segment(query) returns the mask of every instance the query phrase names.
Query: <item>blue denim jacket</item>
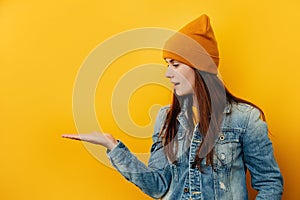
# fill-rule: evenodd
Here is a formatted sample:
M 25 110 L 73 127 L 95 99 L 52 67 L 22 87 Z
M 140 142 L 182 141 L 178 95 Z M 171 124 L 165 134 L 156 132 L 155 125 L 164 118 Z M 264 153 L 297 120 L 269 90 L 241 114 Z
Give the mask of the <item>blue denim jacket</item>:
M 155 125 L 150 158 L 147 166 L 136 158 L 120 140 L 115 148 L 107 153 L 112 165 L 128 180 L 140 188 L 143 192 L 156 199 L 178 200 L 183 199 L 226 200 L 247 200 L 248 196 L 246 184 L 246 172 L 248 168 L 251 175 L 251 184 L 254 189 L 258 191 L 257 200 L 280 200 L 283 192 L 283 179 L 278 166 L 274 158 L 272 144 L 268 136 L 268 131 L 266 123 L 260 119 L 260 112 L 255 108 L 246 104 L 238 103 L 240 104 L 228 104 L 225 110 L 225 116 L 220 130 L 220 135 L 215 146 L 213 162 L 213 167 L 204 168 L 204 172 L 201 173 L 197 168 L 193 168 L 192 166 L 198 146 L 203 142 L 196 126 L 193 132 L 192 140 L 187 143 L 186 130 L 187 120 L 184 114 L 184 110 L 179 114 L 177 118 L 179 122 L 178 133 L 178 161 L 176 165 L 169 162 L 163 150 L 162 140 L 159 134 L 165 120 L 169 106 L 161 108 L 158 114 Z

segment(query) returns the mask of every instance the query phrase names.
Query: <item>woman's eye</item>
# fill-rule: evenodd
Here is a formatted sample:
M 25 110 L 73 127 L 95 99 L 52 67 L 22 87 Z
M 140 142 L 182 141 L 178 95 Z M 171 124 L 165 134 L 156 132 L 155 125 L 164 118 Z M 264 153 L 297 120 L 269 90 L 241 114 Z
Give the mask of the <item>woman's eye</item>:
M 167 67 L 173 67 L 177 68 L 180 64 L 176 64 L 178 63 L 174 64 L 168 64 Z

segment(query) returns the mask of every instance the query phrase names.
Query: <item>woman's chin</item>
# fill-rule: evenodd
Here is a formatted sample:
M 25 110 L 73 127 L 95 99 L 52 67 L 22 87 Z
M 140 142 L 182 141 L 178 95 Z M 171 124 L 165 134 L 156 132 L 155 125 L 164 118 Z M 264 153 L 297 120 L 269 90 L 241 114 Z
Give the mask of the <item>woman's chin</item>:
M 184 96 L 184 94 L 181 94 L 183 93 L 176 91 L 178 90 L 175 90 L 175 94 L 178 96 Z
M 191 94 L 192 93 L 186 93 L 175 90 L 176 95 L 181 97 L 184 96 Z

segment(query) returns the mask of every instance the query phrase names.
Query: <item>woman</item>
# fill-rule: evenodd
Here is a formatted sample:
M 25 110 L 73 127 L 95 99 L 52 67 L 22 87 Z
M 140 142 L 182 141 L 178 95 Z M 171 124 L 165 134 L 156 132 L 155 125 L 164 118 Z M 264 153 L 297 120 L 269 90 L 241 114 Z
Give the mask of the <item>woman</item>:
M 166 75 L 174 85 L 174 91 L 172 105 L 161 108 L 156 119 L 151 150 L 151 155 L 147 167 L 135 157 L 121 141 L 117 141 L 109 134 L 92 133 L 88 134 L 73 134 L 63 135 L 63 137 L 85 141 L 101 145 L 108 149 L 107 154 L 113 166 L 127 179 L 136 185 L 145 193 L 154 198 L 175 200 L 179 199 L 232 200 L 244 200 L 248 199 L 246 183 L 246 171 L 250 171 L 252 187 L 259 192 L 256 199 L 264 199 L 277 200 L 281 199 L 283 188 L 283 179 L 274 157 L 272 145 L 268 135 L 268 131 L 263 112 L 257 107 L 251 103 L 233 96 L 224 86 L 222 82 L 217 76 L 219 59 L 217 44 L 207 15 L 203 15 L 184 27 L 167 41 L 163 52 L 163 56 L 169 66 Z

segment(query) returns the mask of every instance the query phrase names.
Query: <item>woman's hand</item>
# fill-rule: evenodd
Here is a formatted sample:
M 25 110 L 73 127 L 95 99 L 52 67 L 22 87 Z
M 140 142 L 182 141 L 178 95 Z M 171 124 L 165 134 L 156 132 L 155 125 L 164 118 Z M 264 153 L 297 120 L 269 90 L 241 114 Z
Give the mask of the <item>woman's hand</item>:
M 96 132 L 91 132 L 93 133 L 83 134 L 63 134 L 62 137 L 76 140 L 84 141 L 103 146 L 110 150 L 114 148 L 118 143 L 111 134 L 104 134 Z

